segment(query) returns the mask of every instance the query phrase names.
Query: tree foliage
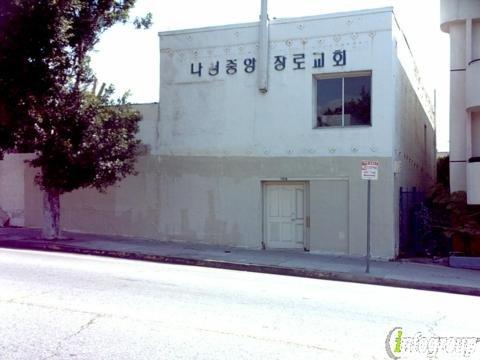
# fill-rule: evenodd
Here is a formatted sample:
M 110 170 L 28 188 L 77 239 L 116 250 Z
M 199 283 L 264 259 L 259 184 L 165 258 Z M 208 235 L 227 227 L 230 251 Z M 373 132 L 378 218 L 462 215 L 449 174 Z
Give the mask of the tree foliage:
M 480 205 L 467 205 L 467 197 L 465 192 L 461 191 L 450 193 L 449 189 L 441 183 L 438 183 L 429 189 L 425 210 L 422 214 L 418 214 L 427 225 L 428 231 L 435 231 L 437 234 L 437 240 L 446 239 L 457 240 L 463 243 L 463 251 L 468 255 L 472 255 L 472 249 L 477 247 L 480 240 Z
M 0 153 L 15 151 L 36 153 L 36 157 L 31 161 L 31 165 L 40 169 L 36 182 L 45 190 L 62 193 L 83 187 L 93 187 L 103 190 L 128 174 L 133 173 L 137 142 L 135 138 L 141 116 L 128 106 L 125 99 L 112 100 L 113 88 L 109 87 L 95 94 L 95 78 L 89 65 L 90 61 L 89 55 L 103 32 L 114 24 L 127 21 L 129 12 L 136 0 L 1 0 L 0 6 Z M 148 26 L 152 17 L 135 20 L 142 26 Z

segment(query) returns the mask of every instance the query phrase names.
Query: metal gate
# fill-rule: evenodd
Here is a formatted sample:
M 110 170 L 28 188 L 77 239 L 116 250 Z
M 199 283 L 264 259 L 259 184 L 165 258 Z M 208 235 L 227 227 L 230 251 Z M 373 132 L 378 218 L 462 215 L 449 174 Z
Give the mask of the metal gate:
M 411 189 L 400 187 L 399 206 L 400 206 L 399 217 L 400 231 L 399 248 L 400 256 L 414 256 L 417 254 L 423 231 L 421 220 L 416 214 L 421 210 L 425 197 L 425 193 L 421 191 L 417 191 L 416 187 L 412 187 Z

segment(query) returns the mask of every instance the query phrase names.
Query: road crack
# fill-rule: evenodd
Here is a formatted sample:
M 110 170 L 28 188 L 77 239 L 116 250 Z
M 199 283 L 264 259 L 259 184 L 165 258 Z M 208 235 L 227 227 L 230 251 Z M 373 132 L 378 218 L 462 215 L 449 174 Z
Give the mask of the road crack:
M 52 354 L 46 357 L 41 359 L 41 360 L 45 360 L 54 358 L 60 356 L 61 351 L 64 344 L 65 343 L 76 337 L 94 324 L 96 320 L 105 316 L 105 314 L 97 314 L 94 316 L 84 324 L 76 331 L 73 333 L 65 337 L 59 341 L 58 342 Z
M 22 298 L 19 297 L 14 299 L 12 299 L 16 301 L 6 300 L 0 300 L 0 305 L 1 303 L 8 304 L 12 304 L 24 306 L 29 307 L 35 307 L 50 310 L 58 311 L 62 311 L 80 314 L 95 315 L 101 315 L 97 313 L 89 311 L 74 309 L 58 306 L 45 304 L 35 303 L 30 302 L 18 301 Z M 27 297 L 29 296 L 24 296 Z
M 16 304 L 21 304 L 21 300 L 22 301 L 28 298 L 33 297 L 42 296 L 50 293 L 54 291 L 55 290 L 51 290 L 47 291 L 44 291 L 37 294 L 28 294 L 11 298 L 10 299 L 0 300 L 0 302 L 11 304 L 13 303 Z
M 446 318 L 446 315 L 445 315 L 438 313 L 437 312 L 438 317 L 431 323 L 428 324 L 427 327 L 428 330 L 431 335 L 436 336 L 436 332 L 435 330 L 439 325 L 440 322 Z

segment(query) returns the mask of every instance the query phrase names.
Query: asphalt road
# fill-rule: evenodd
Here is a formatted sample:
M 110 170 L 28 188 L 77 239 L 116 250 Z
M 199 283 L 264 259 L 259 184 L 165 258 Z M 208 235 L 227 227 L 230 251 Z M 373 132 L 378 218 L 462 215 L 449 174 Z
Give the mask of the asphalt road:
M 387 346 L 395 357 L 412 358 L 408 352 L 393 353 L 392 347 L 385 344 L 387 336 L 395 327 L 402 327 L 404 337 L 416 335 L 419 339 L 431 336 L 455 336 L 480 337 L 480 298 L 450 294 L 234 271 L 83 256 L 0 249 L 0 360 L 21 359 L 222 359 L 388 359 Z M 432 344 L 429 349 L 418 347 L 416 352 L 424 352 L 420 358 L 425 358 L 428 351 L 439 358 L 465 358 L 466 354 Z M 480 358 L 480 343 L 467 354 L 472 358 Z M 396 329 L 392 337 L 399 335 Z

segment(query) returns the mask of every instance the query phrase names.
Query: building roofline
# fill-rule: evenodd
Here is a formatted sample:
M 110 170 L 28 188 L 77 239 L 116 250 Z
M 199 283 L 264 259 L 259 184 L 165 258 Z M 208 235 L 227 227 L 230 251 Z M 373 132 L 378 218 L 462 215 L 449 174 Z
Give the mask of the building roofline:
M 223 25 L 210 26 L 204 27 L 173 30 L 161 31 L 157 34 L 160 36 L 178 35 L 185 34 L 197 33 L 213 31 L 218 31 L 232 29 L 242 28 L 246 28 L 258 26 L 258 22 L 250 22 L 246 23 L 243 23 Z
M 293 23 L 298 22 L 313 21 L 326 19 L 330 19 L 363 15 L 382 13 L 386 13 L 388 12 L 393 13 L 394 7 L 383 7 L 381 8 L 376 8 L 361 10 L 349 11 L 307 16 L 299 17 L 275 18 L 269 22 L 272 25 Z M 231 29 L 257 27 L 259 22 L 248 22 L 246 23 L 242 23 L 222 25 L 211 26 L 195 28 L 173 30 L 161 31 L 157 34 L 160 36 L 165 36 L 186 34 L 216 31 L 221 31 Z
M 333 13 L 324 14 L 298 17 L 278 18 L 271 21 L 271 24 L 278 24 L 294 22 L 303 21 L 313 21 L 321 19 L 326 19 L 348 17 L 353 16 L 373 14 L 380 13 L 393 12 L 394 8 L 392 7 L 383 7 L 381 8 L 376 8 L 359 10 L 339 12 Z
M 154 102 L 140 102 L 128 103 L 128 105 L 155 105 L 159 103 L 158 101 Z

